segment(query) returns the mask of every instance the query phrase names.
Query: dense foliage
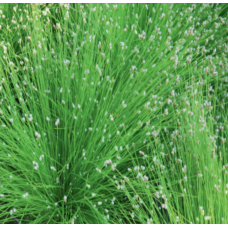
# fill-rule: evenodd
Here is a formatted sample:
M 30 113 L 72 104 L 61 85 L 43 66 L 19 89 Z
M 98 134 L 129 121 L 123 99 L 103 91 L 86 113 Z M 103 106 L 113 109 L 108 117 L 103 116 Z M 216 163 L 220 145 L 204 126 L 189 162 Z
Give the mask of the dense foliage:
M 228 81 L 228 9 L 227 4 L 0 4 L 0 214 L 0 223 L 195 223 L 228 223 L 227 207 L 228 203 L 228 163 L 227 148 L 228 121 L 227 117 Z

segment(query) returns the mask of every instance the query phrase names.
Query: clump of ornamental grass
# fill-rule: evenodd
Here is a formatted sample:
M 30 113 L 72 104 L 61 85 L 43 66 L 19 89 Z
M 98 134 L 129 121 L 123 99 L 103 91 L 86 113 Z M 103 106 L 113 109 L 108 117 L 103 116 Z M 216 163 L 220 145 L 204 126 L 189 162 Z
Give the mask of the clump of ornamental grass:
M 0 83 L 0 223 L 136 223 L 228 223 L 226 208 L 228 198 L 228 186 L 227 135 L 228 131 L 227 108 L 228 88 L 227 47 L 227 4 L 0 4 L 0 15 L 1 45 Z

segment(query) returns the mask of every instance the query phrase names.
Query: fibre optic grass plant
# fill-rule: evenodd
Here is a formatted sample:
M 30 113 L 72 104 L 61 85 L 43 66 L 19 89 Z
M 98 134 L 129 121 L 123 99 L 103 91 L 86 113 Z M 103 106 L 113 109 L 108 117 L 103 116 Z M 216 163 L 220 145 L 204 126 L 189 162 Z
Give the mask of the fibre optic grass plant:
M 227 144 L 228 122 L 227 117 L 228 79 L 227 56 L 228 51 L 227 4 L 0 4 L 0 15 L 1 58 L 0 71 L 0 223 L 8 223 L 16 221 L 20 223 L 194 223 L 228 223 L 227 207 L 228 201 L 228 178 Z

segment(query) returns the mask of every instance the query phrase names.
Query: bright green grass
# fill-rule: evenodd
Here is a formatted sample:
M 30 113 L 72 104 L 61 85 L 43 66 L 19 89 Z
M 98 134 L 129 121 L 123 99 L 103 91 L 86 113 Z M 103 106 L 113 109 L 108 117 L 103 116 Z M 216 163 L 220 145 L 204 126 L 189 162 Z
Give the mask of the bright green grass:
M 228 201 L 228 183 L 227 138 L 228 130 L 227 109 L 228 87 L 227 4 L 55 4 L 0 4 L 0 15 L 0 85 L 0 223 L 9 223 L 17 220 L 23 223 L 183 223 L 228 223 L 227 207 Z

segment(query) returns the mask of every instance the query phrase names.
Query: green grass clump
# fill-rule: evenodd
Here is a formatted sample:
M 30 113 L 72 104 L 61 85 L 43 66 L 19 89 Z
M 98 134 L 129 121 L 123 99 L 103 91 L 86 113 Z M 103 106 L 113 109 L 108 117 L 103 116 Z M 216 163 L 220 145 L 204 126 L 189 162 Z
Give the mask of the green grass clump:
M 134 223 L 228 223 L 227 206 L 228 202 L 228 179 L 227 142 L 228 126 L 227 113 L 228 85 L 227 4 L 165 4 L 0 4 L 0 176 L 0 223 L 53 223 Z

